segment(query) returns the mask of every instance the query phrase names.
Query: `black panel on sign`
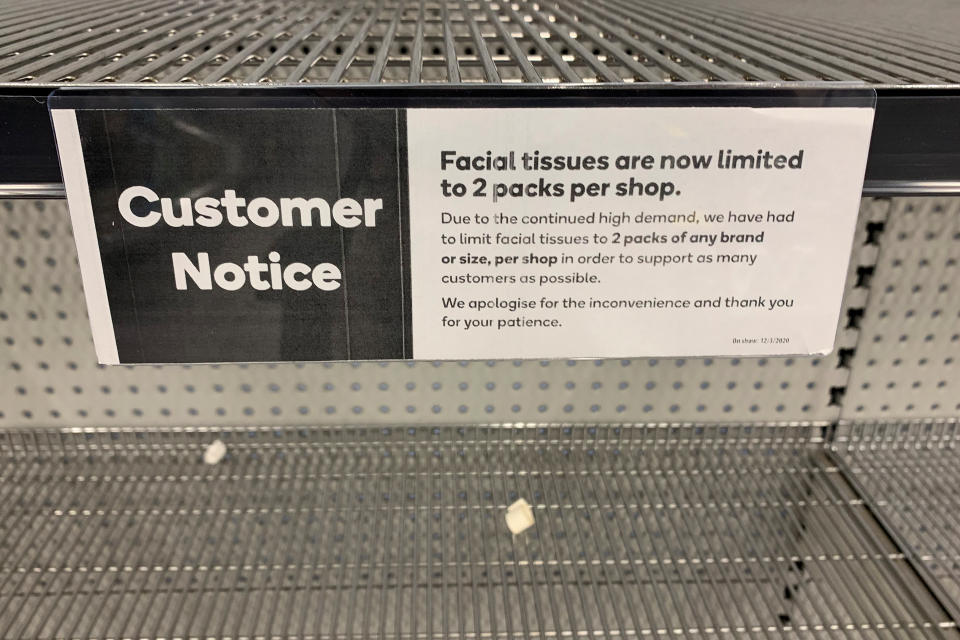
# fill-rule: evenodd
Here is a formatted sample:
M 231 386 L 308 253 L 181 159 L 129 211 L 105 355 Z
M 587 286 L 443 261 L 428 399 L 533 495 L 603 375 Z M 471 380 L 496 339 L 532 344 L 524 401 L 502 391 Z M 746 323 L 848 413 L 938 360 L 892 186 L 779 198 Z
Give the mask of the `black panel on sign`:
M 350 358 L 375 360 L 388 347 L 392 353 L 404 354 L 405 321 L 401 306 L 403 281 L 401 262 L 409 266 L 409 260 L 401 261 L 400 235 L 402 230 L 400 216 L 381 216 L 377 223 L 378 233 L 372 234 L 364 227 L 342 230 L 348 269 L 344 276 Z M 383 199 L 384 212 L 400 212 L 401 188 L 398 150 L 399 146 L 397 125 L 401 114 L 395 110 L 359 110 L 341 109 L 336 114 L 338 169 L 342 194 L 374 194 Z M 389 191 L 386 185 L 394 185 Z
M 77 113 L 120 362 L 153 362 L 335 360 L 358 358 L 403 358 L 404 303 L 398 190 L 397 121 L 403 115 L 392 109 L 342 112 L 333 109 L 173 110 L 81 110 Z M 344 229 L 335 224 L 330 226 L 292 224 L 234 226 L 225 221 L 216 226 L 173 227 L 163 222 L 147 227 L 133 226 L 120 215 L 117 202 L 124 189 L 137 185 L 147 187 L 161 197 L 171 198 L 173 210 L 180 215 L 180 198 L 223 198 L 227 189 L 249 202 L 255 198 L 322 198 L 332 205 L 340 198 L 383 198 L 383 209 L 377 213 L 375 226 Z M 189 280 L 187 290 L 176 289 L 171 254 L 183 253 L 196 265 L 205 251 L 212 269 L 225 262 L 243 265 L 251 255 L 266 264 L 272 251 L 278 253 L 280 266 L 296 262 L 311 266 L 329 262 L 342 272 L 342 286 L 335 290 L 255 289 L 248 285 L 232 291 L 215 286 L 203 291 Z M 161 206 L 139 199 L 138 206 L 159 211 Z

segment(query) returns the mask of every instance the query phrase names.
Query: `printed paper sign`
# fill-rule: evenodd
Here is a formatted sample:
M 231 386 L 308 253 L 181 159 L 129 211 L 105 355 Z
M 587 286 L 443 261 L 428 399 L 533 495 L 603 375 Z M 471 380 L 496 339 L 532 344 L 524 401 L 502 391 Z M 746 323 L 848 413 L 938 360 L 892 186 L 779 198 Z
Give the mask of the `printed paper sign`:
M 853 108 L 613 108 L 548 110 L 411 110 L 408 114 L 412 247 L 413 339 L 417 356 L 425 358 L 587 357 L 804 354 L 829 352 L 833 345 L 859 203 L 873 110 Z
M 549 100 L 540 106 L 418 105 L 414 99 L 382 105 L 273 108 L 75 107 L 52 110 L 98 356 L 105 363 L 398 359 L 540 358 L 804 354 L 829 352 L 833 346 L 872 126 L 873 110 L 867 101 L 816 107 L 787 99 L 662 106 L 648 100 L 625 106 L 576 106 Z

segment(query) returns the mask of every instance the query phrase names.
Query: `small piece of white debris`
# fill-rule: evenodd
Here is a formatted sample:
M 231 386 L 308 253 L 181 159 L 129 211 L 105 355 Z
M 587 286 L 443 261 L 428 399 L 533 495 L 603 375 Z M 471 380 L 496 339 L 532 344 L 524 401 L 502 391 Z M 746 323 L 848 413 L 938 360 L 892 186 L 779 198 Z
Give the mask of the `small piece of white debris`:
M 204 452 L 203 457 L 204 462 L 209 465 L 216 465 L 224 458 L 227 452 L 226 445 L 221 440 L 217 439 L 210 444 Z
M 521 533 L 534 525 L 535 523 L 532 507 L 522 498 L 508 506 L 505 516 L 507 526 L 513 535 L 517 535 Z

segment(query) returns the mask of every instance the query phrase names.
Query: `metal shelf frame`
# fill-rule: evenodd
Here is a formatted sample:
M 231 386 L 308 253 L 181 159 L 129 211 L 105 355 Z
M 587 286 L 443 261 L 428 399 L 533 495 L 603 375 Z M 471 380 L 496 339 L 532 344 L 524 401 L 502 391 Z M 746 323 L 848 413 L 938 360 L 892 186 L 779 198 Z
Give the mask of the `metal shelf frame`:
M 110 427 L 29 428 L 18 422 L 0 431 L 0 639 L 257 640 L 607 638 L 960 638 L 960 505 L 956 417 L 937 421 L 849 421 L 837 405 L 838 421 L 635 424 L 542 423 L 268 426 L 176 427 L 197 411 L 170 383 L 170 369 L 123 380 L 80 368 L 68 322 L 83 315 L 69 300 L 76 275 L 64 218 L 38 209 L 3 231 L 9 259 L 3 293 L 10 367 L 28 381 L 16 385 L 18 420 L 62 419 L 85 425 L 108 421 L 87 411 L 110 394 Z M 960 194 L 960 50 L 953 25 L 913 27 L 881 17 L 872 5 L 808 16 L 791 7 L 752 0 L 319 0 L 307 3 L 284 0 L 11 0 L 0 7 L 0 197 L 63 197 L 46 99 L 57 88 L 248 92 L 269 87 L 319 94 L 362 86 L 394 95 L 430 86 L 441 92 L 510 84 L 532 93 L 592 89 L 613 96 L 632 91 L 788 90 L 802 86 L 871 86 L 878 92 L 877 110 L 864 190 L 867 195 Z M 685 389 L 806 388 L 841 406 L 862 323 L 876 343 L 886 322 L 867 302 L 872 277 L 877 295 L 920 290 L 898 264 L 907 260 L 946 297 L 954 264 L 952 210 L 934 202 L 929 211 L 865 210 L 840 352 L 827 373 L 743 373 L 668 375 L 651 360 L 632 378 L 607 376 L 629 395 Z M 253 393 L 267 379 L 270 393 L 326 393 L 328 383 L 309 388 L 288 371 L 276 380 L 242 369 L 212 373 L 203 389 L 184 373 L 184 394 Z M 465 389 L 586 389 L 598 375 L 501 369 L 498 376 L 456 377 Z M 430 408 L 433 390 L 454 388 L 450 370 L 420 370 L 400 380 L 362 370 L 348 388 L 416 389 L 416 403 L 397 394 L 393 406 Z M 931 297 L 907 310 L 938 314 L 916 328 L 907 320 L 883 330 L 900 340 L 928 337 L 947 368 L 954 339 L 951 308 Z M 521 496 L 535 505 L 536 527 L 514 538 L 503 525 L 504 508 Z M 254 410 L 241 394 L 209 405 L 221 424 Z M 266 398 L 248 420 L 289 420 L 276 399 Z M 215 438 L 227 444 L 228 456 L 215 467 L 202 463 L 203 449 Z M 878 242 L 887 224 L 902 251 L 888 261 Z M 858 380 L 858 401 L 870 416 L 872 379 Z M 953 388 L 942 374 L 912 382 Z M 937 13 L 935 0 L 922 0 L 911 11 Z M 68 371 L 60 381 L 43 383 L 54 366 Z

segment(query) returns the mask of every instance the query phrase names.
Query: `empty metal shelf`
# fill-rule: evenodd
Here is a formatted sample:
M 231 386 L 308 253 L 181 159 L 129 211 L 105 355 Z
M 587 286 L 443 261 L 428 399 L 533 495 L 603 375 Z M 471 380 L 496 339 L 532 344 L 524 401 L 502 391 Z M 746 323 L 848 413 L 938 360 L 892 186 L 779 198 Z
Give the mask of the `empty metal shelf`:
M 956 422 L 929 422 L 925 423 L 879 423 L 855 425 L 837 445 L 840 463 L 845 466 L 867 502 L 899 543 L 910 560 L 914 562 L 957 619 L 960 614 L 960 464 L 957 443 L 960 438 L 960 431 Z
M 817 442 L 798 427 L 506 426 L 138 431 L 18 431 L 2 433 L 0 627 L 3 638 L 274 638 L 823 637 L 955 637 L 956 628 Z M 503 522 L 504 508 L 520 496 L 535 506 L 536 527 L 514 539 Z M 200 461 L 204 447 L 216 437 L 227 443 L 228 457 L 212 468 Z

